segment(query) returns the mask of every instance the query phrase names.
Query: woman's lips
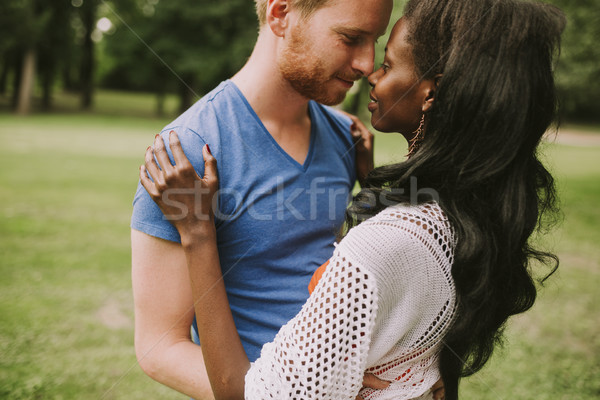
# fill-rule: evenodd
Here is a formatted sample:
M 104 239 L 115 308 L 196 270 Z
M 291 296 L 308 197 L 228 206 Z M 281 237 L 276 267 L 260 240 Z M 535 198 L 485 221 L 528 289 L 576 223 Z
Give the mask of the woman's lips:
M 372 94 L 370 94 L 370 98 L 371 100 L 368 105 L 368 108 L 370 112 L 373 112 L 378 106 L 378 101 L 374 98 Z

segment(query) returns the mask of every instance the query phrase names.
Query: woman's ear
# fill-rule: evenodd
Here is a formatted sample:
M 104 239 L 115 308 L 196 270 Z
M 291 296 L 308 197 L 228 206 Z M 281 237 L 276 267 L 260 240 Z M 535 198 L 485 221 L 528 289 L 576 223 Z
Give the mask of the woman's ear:
M 269 0 L 267 8 L 266 21 L 271 30 L 276 36 L 281 37 L 285 37 L 285 31 L 288 25 L 288 15 L 290 8 L 288 0 Z
M 429 111 L 432 107 L 434 102 L 440 80 L 441 80 L 442 74 L 438 74 L 433 78 L 427 80 L 426 89 L 426 95 L 422 107 L 422 111 L 425 113 Z

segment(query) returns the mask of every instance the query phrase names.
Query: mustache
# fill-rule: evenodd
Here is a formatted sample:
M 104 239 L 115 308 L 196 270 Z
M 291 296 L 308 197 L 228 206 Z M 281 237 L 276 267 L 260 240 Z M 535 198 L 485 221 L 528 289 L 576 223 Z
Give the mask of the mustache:
M 337 78 L 348 81 L 356 81 L 360 80 L 363 76 L 362 74 L 353 74 L 351 75 L 340 74 L 336 75 Z

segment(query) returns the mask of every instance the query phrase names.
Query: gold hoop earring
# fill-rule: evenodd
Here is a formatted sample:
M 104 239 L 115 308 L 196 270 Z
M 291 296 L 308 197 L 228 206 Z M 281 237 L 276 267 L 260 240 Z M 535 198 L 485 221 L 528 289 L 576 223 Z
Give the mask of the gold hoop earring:
M 423 114 L 418 128 L 413 133 L 413 138 L 409 142 L 409 151 L 407 157 L 414 155 L 420 146 L 424 137 L 424 131 L 425 115 Z

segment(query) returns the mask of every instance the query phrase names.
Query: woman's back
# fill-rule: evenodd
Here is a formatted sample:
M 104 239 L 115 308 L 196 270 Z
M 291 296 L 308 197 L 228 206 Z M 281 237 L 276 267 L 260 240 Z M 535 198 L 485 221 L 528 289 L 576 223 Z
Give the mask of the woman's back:
M 309 300 L 298 315 L 283 327 L 273 342 L 264 346 L 262 354 L 246 376 L 246 398 L 263 398 L 267 392 L 273 398 L 306 399 L 344 399 L 360 390 L 364 369 L 392 382 L 388 389 L 376 391 L 365 389 L 360 394 L 366 399 L 413 399 L 426 393 L 439 378 L 438 356 L 442 345 L 441 341 L 455 314 L 455 293 L 451 275 L 454 241 L 454 235 L 447 219 L 436 202 L 415 206 L 400 204 L 387 208 L 374 217 L 352 229 L 338 245 L 327 269 Z

